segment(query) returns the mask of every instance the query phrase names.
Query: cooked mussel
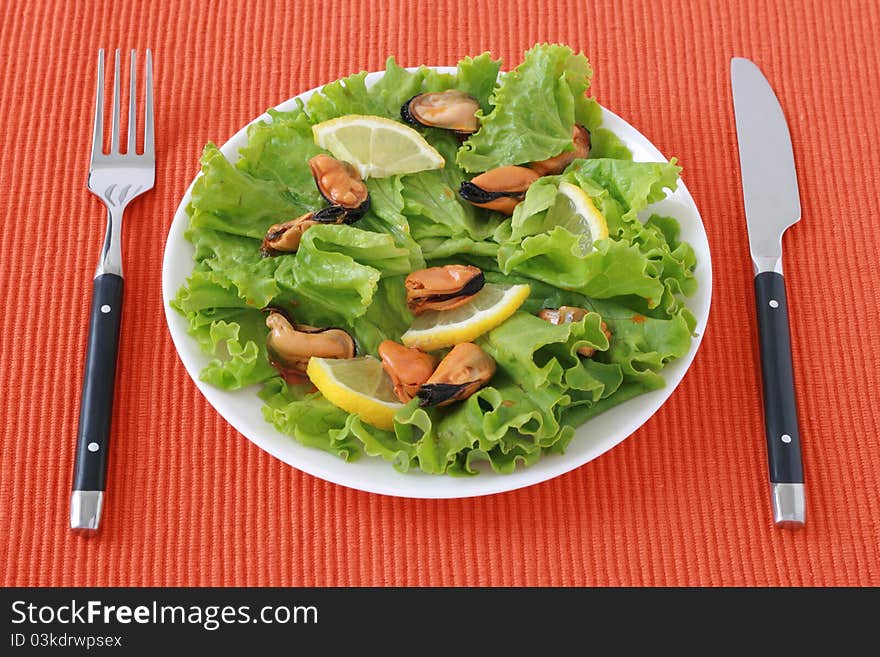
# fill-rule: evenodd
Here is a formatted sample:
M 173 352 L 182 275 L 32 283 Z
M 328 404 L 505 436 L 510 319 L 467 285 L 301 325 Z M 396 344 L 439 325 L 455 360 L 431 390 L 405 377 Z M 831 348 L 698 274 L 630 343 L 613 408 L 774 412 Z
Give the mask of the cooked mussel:
M 293 220 L 273 225 L 269 228 L 263 240 L 260 251 L 264 257 L 272 257 L 286 253 L 297 252 L 302 236 L 307 229 L 316 224 L 315 213 L 310 212 Z
M 437 358 L 418 349 L 404 346 L 391 340 L 385 340 L 378 346 L 378 352 L 384 369 L 391 379 L 394 386 L 394 390 L 401 402 L 406 403 L 415 397 L 421 385 L 425 383 L 433 373 L 437 365 Z
M 409 274 L 405 280 L 405 285 L 408 307 L 413 314 L 418 315 L 427 310 L 449 310 L 460 306 L 468 302 L 472 296 L 481 290 L 485 282 L 484 275 L 478 267 L 466 265 L 446 265 L 419 270 Z
M 488 382 L 496 372 L 496 362 L 475 343 L 459 343 L 442 360 L 426 383 L 419 388 L 417 394 L 420 400 L 420 406 L 444 406 L 467 398 Z
M 555 325 L 566 323 L 571 323 L 581 321 L 590 311 L 579 307 L 567 306 L 561 306 L 557 308 L 543 308 L 536 316 Z
M 540 178 L 539 174 L 530 168 L 510 165 L 493 169 L 477 176 L 470 181 L 462 182 L 459 193 L 462 198 L 475 206 L 482 207 L 497 211 L 507 215 L 511 215 L 516 205 L 522 201 L 530 185 Z
M 469 135 L 479 130 L 479 122 L 475 113 L 481 108 L 476 98 L 459 90 L 451 89 L 443 92 L 424 93 L 414 96 L 401 107 L 401 118 L 412 125 L 439 128 L 449 130 L 461 135 Z
M 330 205 L 319 210 L 313 213 L 313 219 L 316 223 L 329 224 L 333 224 L 352 223 L 350 211 L 345 208 L 340 206 Z
M 304 376 L 309 360 L 312 356 L 326 358 L 354 358 L 356 351 L 356 344 L 351 335 L 339 328 L 318 328 L 306 325 L 295 324 L 285 312 L 276 308 L 267 308 L 266 326 L 270 329 L 265 343 L 270 362 L 285 378 Z
M 319 192 L 332 206 L 318 212 L 324 214 L 316 219 L 323 223 L 352 223 L 362 217 L 369 208 L 370 200 L 368 190 L 358 171 L 349 163 L 325 154 L 319 154 L 309 159 L 309 165 Z M 335 220 L 328 220 L 331 216 Z
M 540 175 L 553 175 L 562 173 L 568 165 L 576 159 L 584 159 L 588 157 L 591 146 L 590 135 L 584 126 L 576 124 L 573 129 L 573 150 L 564 151 L 553 157 L 541 161 L 529 163 L 527 166 Z
M 556 325 L 566 323 L 579 322 L 587 315 L 589 311 L 583 308 L 568 306 L 561 306 L 558 308 L 545 308 L 538 312 L 537 316 L 542 319 Z M 593 347 L 584 346 L 578 349 L 578 353 L 585 357 L 590 357 L 596 352 Z M 601 328 L 607 339 L 611 340 L 611 334 L 605 321 L 601 321 Z

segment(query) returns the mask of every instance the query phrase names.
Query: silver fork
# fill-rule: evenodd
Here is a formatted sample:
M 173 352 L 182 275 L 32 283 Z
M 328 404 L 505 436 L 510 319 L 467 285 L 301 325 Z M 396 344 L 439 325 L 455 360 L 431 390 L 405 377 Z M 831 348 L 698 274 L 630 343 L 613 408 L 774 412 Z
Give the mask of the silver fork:
M 152 62 L 151 50 L 146 50 L 144 144 L 143 154 L 136 154 L 136 51 L 131 50 L 128 135 L 126 153 L 120 153 L 120 50 L 115 50 L 115 58 L 110 153 L 103 153 L 104 73 L 104 52 L 101 48 L 98 55 L 96 105 L 88 184 L 88 189 L 102 200 L 107 209 L 108 217 L 103 247 L 93 283 L 86 362 L 82 392 L 69 520 L 72 529 L 93 532 L 99 528 L 106 479 L 110 430 L 120 327 L 123 284 L 121 249 L 122 218 L 126 207 L 133 199 L 154 187 L 155 170 Z

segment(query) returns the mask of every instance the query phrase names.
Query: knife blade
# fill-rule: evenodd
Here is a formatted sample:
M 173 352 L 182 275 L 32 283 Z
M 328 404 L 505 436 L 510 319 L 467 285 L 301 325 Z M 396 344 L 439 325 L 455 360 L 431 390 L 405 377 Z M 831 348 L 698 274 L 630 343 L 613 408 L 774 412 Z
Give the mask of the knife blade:
M 805 499 L 803 470 L 793 372 L 787 298 L 782 268 L 782 236 L 785 230 L 800 220 L 801 210 L 791 137 L 781 106 L 769 83 L 758 67 L 748 59 L 734 57 L 731 61 L 731 81 L 746 221 L 751 255 L 754 267 L 765 428 L 773 517 L 777 526 L 795 529 L 805 524 Z

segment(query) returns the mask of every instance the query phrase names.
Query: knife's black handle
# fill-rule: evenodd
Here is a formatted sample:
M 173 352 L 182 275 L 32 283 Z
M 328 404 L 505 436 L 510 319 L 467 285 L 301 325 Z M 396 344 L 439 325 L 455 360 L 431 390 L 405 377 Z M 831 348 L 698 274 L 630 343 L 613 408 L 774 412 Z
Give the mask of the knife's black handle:
M 762 272 L 755 277 L 755 285 L 763 387 L 763 399 L 768 457 L 771 483 L 803 483 L 803 471 L 794 385 L 789 322 L 784 280 L 781 274 L 774 272 Z
M 73 490 L 104 491 L 108 457 L 109 440 L 115 382 L 122 304 L 123 278 L 115 274 L 105 273 L 94 278 L 84 379 L 82 391 L 73 480 Z

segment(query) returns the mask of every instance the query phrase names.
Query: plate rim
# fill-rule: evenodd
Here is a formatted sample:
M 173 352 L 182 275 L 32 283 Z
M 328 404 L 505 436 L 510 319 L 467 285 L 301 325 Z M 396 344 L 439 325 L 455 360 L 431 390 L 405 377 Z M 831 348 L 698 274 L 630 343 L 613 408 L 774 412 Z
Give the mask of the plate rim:
M 169 301 L 174 298 L 181 283 L 192 271 L 192 245 L 182 239 L 187 222 L 185 209 L 190 200 L 193 187 L 202 174 L 200 169 L 185 191 L 168 227 L 162 263 L 162 299 L 166 322 L 176 353 L 190 378 L 213 409 L 240 434 L 260 448 L 291 467 L 324 480 L 360 491 L 397 497 L 421 499 L 460 499 L 508 492 L 548 481 L 587 464 L 629 438 L 661 409 L 678 388 L 692 366 L 704 337 L 711 309 L 712 287 L 711 252 L 702 216 L 684 181 L 680 179 L 675 194 L 667 194 L 667 199 L 676 196 L 693 212 L 703 248 L 698 258 L 697 269 L 701 274 L 697 296 L 705 299 L 704 315 L 698 316 L 692 304 L 688 304 L 698 321 L 689 352 L 669 365 L 681 367 L 681 373 L 671 383 L 667 375 L 664 388 L 636 396 L 577 427 L 578 431 L 601 417 L 637 403 L 650 405 L 649 412 L 640 412 L 612 437 L 602 441 L 602 447 L 588 452 L 588 456 L 580 460 L 567 458 L 574 442 L 578 440 L 577 432 L 565 455 L 544 455 L 538 463 L 528 467 L 519 466 L 513 474 L 499 474 L 489 471 L 467 478 L 416 472 L 400 473 L 381 457 L 364 456 L 357 462 L 347 462 L 337 456 L 301 444 L 292 437 L 280 433 L 269 423 L 260 418 L 264 431 L 276 436 L 253 436 L 241 419 L 226 408 L 223 396 L 247 394 L 255 395 L 256 385 L 231 393 L 202 382 L 198 375 L 210 357 L 199 350 L 200 365 L 184 356 L 187 351 L 184 341 L 191 345 L 195 342 L 181 326 L 185 319 L 170 307 Z M 644 134 L 612 111 L 600 104 L 603 115 L 602 125 L 615 131 L 614 125 L 634 134 L 642 150 L 654 161 L 668 161 Z M 363 460 L 375 462 L 407 484 L 391 485 L 359 480 L 354 476 Z M 246 141 L 248 128 L 255 123 L 272 120 L 267 111 L 248 122 L 230 137 L 219 149 L 232 163 L 239 158 L 238 150 Z M 272 110 L 289 111 L 296 107 L 298 99 L 305 101 L 331 81 L 298 94 L 274 106 Z M 279 436 L 295 451 L 308 450 L 315 453 L 312 458 L 294 459 L 272 441 Z M 188 250 L 189 256 L 183 266 L 185 271 L 178 277 L 173 276 L 175 246 Z M 411 490 L 411 481 L 443 480 L 443 485 Z M 384 75 L 385 71 L 367 72 L 365 83 L 369 87 Z M 441 73 L 455 73 L 456 66 L 425 66 Z M 325 457 L 333 460 L 333 467 L 324 466 Z M 554 458 L 559 460 L 549 466 L 544 462 Z M 180 237 L 176 246 L 172 237 Z M 421 67 L 407 67 L 411 72 Z

